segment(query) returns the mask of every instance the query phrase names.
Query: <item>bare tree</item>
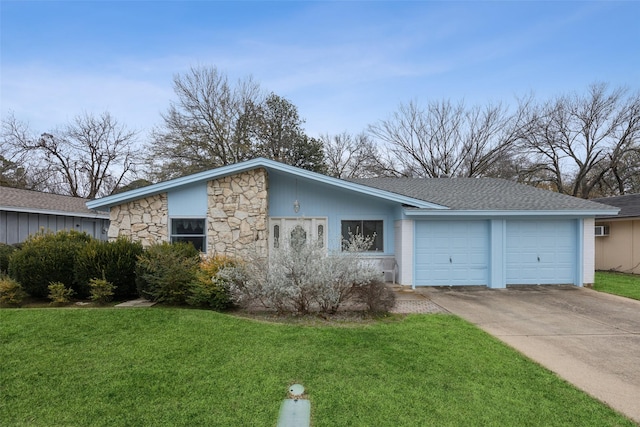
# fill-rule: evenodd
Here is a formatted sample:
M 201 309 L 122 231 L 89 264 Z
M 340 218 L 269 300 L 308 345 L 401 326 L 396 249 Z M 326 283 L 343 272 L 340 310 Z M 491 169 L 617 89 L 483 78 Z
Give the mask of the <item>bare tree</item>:
M 382 176 L 386 175 L 387 166 L 372 139 L 365 133 L 354 135 L 344 132 L 332 136 L 328 134 L 322 135 L 320 138 L 324 146 L 325 156 L 325 161 L 327 165 L 327 173 L 331 176 L 344 179 L 353 178 L 361 178 Z
M 640 93 L 629 95 L 628 90 L 621 88 L 610 90 L 606 84 L 600 83 L 590 86 L 586 95 L 574 94 L 560 96 L 537 107 L 530 110 L 527 125 L 520 134 L 519 146 L 532 157 L 533 163 L 530 171 L 543 181 L 547 181 L 556 191 L 578 197 L 589 198 L 596 187 L 601 187 L 607 175 L 618 181 L 617 193 L 625 192 L 625 182 L 629 179 L 622 167 L 625 159 L 633 159 L 633 153 L 638 151 L 640 132 Z
M 174 75 L 174 89 L 178 101 L 172 102 L 167 112 L 162 115 L 165 124 L 153 132 L 150 149 L 151 159 L 155 166 L 155 177 L 162 179 L 167 179 L 246 160 L 252 156 L 252 147 L 251 138 L 259 107 L 263 100 L 259 85 L 250 78 L 238 81 L 236 85 L 232 86 L 225 75 L 213 67 L 195 67 L 183 75 Z
M 79 197 L 92 198 L 109 194 L 135 174 L 136 165 L 140 157 L 135 146 L 137 133 L 118 123 L 109 113 L 105 112 L 98 116 L 87 113 L 78 116 L 60 130 L 43 133 L 38 138 L 30 132 L 27 125 L 20 122 L 12 115 L 3 121 L 2 146 L 15 162 L 30 171 L 35 188 L 47 191 Z
M 511 116 L 501 105 L 467 108 L 463 103 L 453 104 L 449 101 L 430 102 L 424 110 L 415 102 L 400 105 L 399 109 L 391 118 L 369 126 L 369 133 L 383 142 L 395 159 L 395 175 L 422 177 L 469 177 L 488 176 L 496 160 L 504 158 L 516 140 L 522 114 L 520 110 Z

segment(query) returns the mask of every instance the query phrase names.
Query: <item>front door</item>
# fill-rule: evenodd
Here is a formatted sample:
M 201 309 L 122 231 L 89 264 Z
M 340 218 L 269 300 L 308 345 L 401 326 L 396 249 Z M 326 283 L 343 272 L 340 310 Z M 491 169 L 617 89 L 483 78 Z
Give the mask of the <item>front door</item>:
M 300 244 L 307 242 L 316 242 L 322 247 L 326 247 L 326 225 L 327 221 L 326 218 L 269 218 L 269 225 L 270 229 L 269 238 L 269 246 L 270 250 L 276 250 L 285 246 L 282 245 Z

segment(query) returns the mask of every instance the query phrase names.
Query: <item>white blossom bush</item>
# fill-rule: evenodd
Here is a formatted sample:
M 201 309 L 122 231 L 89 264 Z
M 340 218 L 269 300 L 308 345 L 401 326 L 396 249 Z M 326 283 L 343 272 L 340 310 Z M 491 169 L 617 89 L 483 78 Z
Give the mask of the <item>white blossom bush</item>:
M 368 239 L 356 234 L 347 242 L 343 242 L 343 251 L 330 251 L 323 247 L 319 241 L 303 239 L 283 242 L 277 250 L 272 250 L 268 259 L 257 254 L 252 255 L 241 265 L 221 270 L 218 274 L 230 283 L 231 296 L 235 304 L 246 307 L 257 304 L 274 309 L 281 313 L 291 313 L 305 314 L 317 309 L 325 313 L 335 313 L 343 303 L 351 297 L 358 288 L 380 280 L 380 270 L 361 253 L 371 245 L 373 239 Z

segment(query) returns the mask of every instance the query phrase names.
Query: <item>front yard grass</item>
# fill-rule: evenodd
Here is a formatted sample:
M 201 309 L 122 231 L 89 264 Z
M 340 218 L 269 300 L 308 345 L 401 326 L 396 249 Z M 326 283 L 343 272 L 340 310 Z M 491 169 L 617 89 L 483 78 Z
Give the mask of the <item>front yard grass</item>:
M 640 275 L 599 271 L 595 273 L 595 278 L 594 289 L 598 291 L 604 292 L 621 296 L 638 300 L 640 300 Z
M 313 426 L 432 426 L 463 425 L 504 426 L 633 426 L 631 422 L 463 320 L 450 315 L 417 315 L 365 324 L 322 326 L 269 323 L 201 310 L 169 308 L 133 309 L 50 309 L 0 309 L 0 419 L 5 426 L 103 426 L 124 425 L 147 426 L 274 426 L 288 386 L 293 383 L 303 383 L 310 399 Z

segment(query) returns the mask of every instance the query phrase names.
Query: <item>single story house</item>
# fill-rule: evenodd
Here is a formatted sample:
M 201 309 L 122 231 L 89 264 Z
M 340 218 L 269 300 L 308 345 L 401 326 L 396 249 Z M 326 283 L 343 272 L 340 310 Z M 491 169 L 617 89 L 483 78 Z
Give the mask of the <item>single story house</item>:
M 30 235 L 42 230 L 48 230 L 55 232 L 62 230 L 76 230 L 85 232 L 97 239 L 106 240 L 109 223 L 108 213 L 89 209 L 85 205 L 87 199 L 0 186 L 0 243 L 11 244 L 23 242 Z
M 615 216 L 607 215 L 596 217 L 596 242 L 595 246 L 596 262 L 595 266 L 596 270 L 612 270 L 629 273 L 640 274 L 640 193 L 620 196 L 596 199 L 593 201 L 620 208 L 619 214 Z
M 260 158 L 183 177 L 87 202 L 89 209 L 110 210 L 109 238 L 125 235 L 142 241 L 144 245 L 162 241 L 189 241 L 208 254 L 218 253 L 239 256 L 251 245 L 268 252 L 277 249 L 288 236 L 297 233 L 317 239 L 329 248 L 340 250 L 342 239 L 354 233 L 372 237 L 374 241 L 367 255 L 374 259 L 397 261 L 397 282 L 409 286 L 454 285 L 480 285 L 497 288 L 521 284 L 592 284 L 594 275 L 594 219 L 596 215 L 616 215 L 616 208 L 499 179 L 417 179 L 387 178 L 347 181 L 300 169 L 267 159 Z

